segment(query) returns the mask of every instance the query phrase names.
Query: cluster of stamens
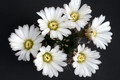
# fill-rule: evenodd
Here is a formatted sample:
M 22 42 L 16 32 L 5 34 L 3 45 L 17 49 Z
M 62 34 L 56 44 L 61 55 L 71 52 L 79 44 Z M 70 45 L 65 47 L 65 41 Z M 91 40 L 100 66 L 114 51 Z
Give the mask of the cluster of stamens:
M 26 40 L 24 43 L 24 47 L 26 50 L 30 50 L 33 46 L 34 44 L 32 40 L 30 39 Z
M 48 52 L 46 52 L 43 56 L 43 61 L 47 63 L 51 62 L 52 60 L 52 55 Z
M 52 30 L 57 30 L 59 26 L 57 22 L 55 21 L 50 21 L 48 24 L 49 29 Z
M 86 58 L 86 56 L 82 53 L 80 52 L 78 57 L 77 58 L 77 62 L 80 63 L 84 62 Z
M 75 23 L 79 18 L 79 17 L 78 13 L 74 12 L 72 12 L 70 16 L 71 16 L 72 19 Z

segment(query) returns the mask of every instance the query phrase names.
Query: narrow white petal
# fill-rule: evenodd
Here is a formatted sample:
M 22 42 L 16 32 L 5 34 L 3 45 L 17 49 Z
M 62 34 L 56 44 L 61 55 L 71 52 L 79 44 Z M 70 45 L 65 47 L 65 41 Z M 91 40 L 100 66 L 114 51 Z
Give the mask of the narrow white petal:
M 55 76 L 56 77 L 58 77 L 58 71 L 55 69 L 50 65 L 49 66 L 51 70 Z
M 47 19 L 50 20 L 52 19 L 50 13 L 50 11 L 51 13 L 50 8 L 45 7 L 44 9 L 45 13 Z
M 48 66 L 49 71 L 48 69 L 49 72 L 48 75 L 51 79 L 54 75 L 53 70 L 53 69 L 50 65 L 49 63 Z
M 78 75 L 79 73 L 79 67 L 76 67 L 74 71 L 75 75 Z
M 38 19 L 39 26 L 41 30 L 43 30 L 47 28 L 47 24 L 44 20 L 40 19 Z
M 48 64 L 44 63 L 43 65 L 44 65 L 42 74 L 44 75 L 48 75 L 49 73 Z
M 42 32 L 42 35 L 44 36 L 51 30 L 48 28 L 46 29 Z
M 21 51 L 21 53 L 18 58 L 19 61 L 22 60 L 26 61 L 26 57 L 25 56 L 26 52 L 25 51 Z
M 57 70 L 60 72 L 63 72 L 63 68 L 61 67 L 57 64 L 53 62 L 51 62 L 52 66 Z
M 58 38 L 61 40 L 63 39 L 63 37 L 61 33 L 57 31 Z
M 55 17 L 56 20 L 60 19 L 60 18 L 62 15 L 62 11 L 60 7 L 57 7 L 56 10 L 56 19 Z
M 26 24 L 27 25 L 23 25 L 23 30 L 22 28 L 23 33 L 26 38 L 28 37 L 29 30 L 29 26 Z
M 44 11 L 42 9 L 41 11 L 36 13 L 46 22 L 48 22 L 48 19 L 47 19 Z
M 84 4 L 80 9 L 79 12 L 80 14 L 85 15 L 91 13 L 93 11 L 89 8 L 91 7 L 86 5 L 88 4 Z
M 63 33 L 70 34 L 71 34 L 71 31 L 67 29 L 63 28 L 59 28 L 58 30 Z
M 52 47 L 48 45 L 46 48 L 46 51 L 50 52 L 51 48 Z
M 27 52 L 26 55 L 26 60 L 29 61 L 30 61 L 30 52 Z
M 50 32 L 50 37 L 53 38 L 57 38 L 57 32 L 53 30 L 51 31 Z
M 57 61 L 54 61 L 55 63 L 61 66 L 66 66 L 68 65 L 64 62 L 60 61 L 55 60 Z

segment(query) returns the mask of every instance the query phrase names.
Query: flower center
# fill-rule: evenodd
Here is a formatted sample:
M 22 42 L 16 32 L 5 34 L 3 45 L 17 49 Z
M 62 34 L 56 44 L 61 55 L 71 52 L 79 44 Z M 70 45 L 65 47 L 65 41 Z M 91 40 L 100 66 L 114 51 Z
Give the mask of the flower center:
M 47 63 L 51 62 L 52 60 L 52 55 L 48 52 L 46 52 L 43 56 L 43 61 Z
M 27 39 L 29 40 L 26 40 L 24 44 L 24 48 L 27 50 L 30 50 L 33 46 L 34 43 L 33 42 L 31 39 Z
M 95 37 L 97 33 L 97 31 L 95 29 L 92 33 L 93 36 Z
M 50 21 L 48 24 L 49 29 L 52 30 L 57 30 L 58 28 L 58 23 L 55 21 Z
M 91 27 L 88 27 L 86 30 L 86 35 L 90 40 L 91 38 L 91 36 L 96 37 L 97 33 L 97 30 L 96 29 L 94 30 L 93 31 Z
M 80 52 L 78 57 L 77 58 L 77 62 L 80 63 L 84 62 L 86 58 L 86 56 L 82 53 Z
M 72 12 L 70 16 L 71 16 L 74 22 L 76 22 L 79 18 L 79 17 L 78 13 L 74 12 Z

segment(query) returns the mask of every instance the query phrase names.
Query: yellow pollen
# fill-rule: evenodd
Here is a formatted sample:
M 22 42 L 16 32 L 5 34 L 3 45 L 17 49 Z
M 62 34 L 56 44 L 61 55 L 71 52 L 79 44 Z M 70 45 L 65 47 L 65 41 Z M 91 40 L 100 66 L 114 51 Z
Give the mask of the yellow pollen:
M 30 50 L 33 46 L 33 41 L 29 39 L 27 40 L 26 40 L 24 44 L 24 48 L 27 50 Z
M 78 20 L 79 18 L 79 17 L 78 13 L 74 12 L 72 12 L 70 16 L 71 16 L 74 21 L 74 22 Z
M 43 61 L 47 63 L 51 62 L 52 60 L 52 55 L 50 53 L 46 52 L 43 56 Z
M 95 37 L 97 33 L 96 29 L 95 31 L 92 32 L 92 35 Z
M 78 55 L 77 60 L 78 58 L 77 62 L 80 63 L 84 62 L 86 58 L 86 57 L 83 53 L 79 53 L 79 57 Z
M 58 28 L 58 23 L 55 21 L 51 21 L 48 23 L 48 27 L 51 29 L 49 30 L 57 30 Z

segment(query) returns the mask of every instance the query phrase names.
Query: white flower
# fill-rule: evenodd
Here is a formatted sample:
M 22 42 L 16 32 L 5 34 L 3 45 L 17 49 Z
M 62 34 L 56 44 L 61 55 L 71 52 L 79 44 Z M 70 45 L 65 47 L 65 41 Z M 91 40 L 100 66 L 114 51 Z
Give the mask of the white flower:
M 43 19 L 38 19 L 38 21 L 40 28 L 42 31 L 42 35 L 44 35 L 44 36 L 49 33 L 50 33 L 50 38 L 59 38 L 61 41 L 63 38 L 63 36 L 67 36 L 66 37 L 71 34 L 71 31 L 66 28 L 68 25 L 63 21 L 65 21 L 65 17 L 63 17 L 63 13 L 61 8 L 57 7 L 56 9 L 53 7 L 49 7 L 51 8 L 44 8 L 44 11 L 42 10 L 39 12 L 36 13 Z
M 75 26 L 77 30 L 80 31 L 82 27 L 83 29 L 84 27 L 88 22 L 92 16 L 89 14 L 92 12 L 89 5 L 88 7 L 87 4 L 84 4 L 80 9 L 81 1 L 82 0 L 70 0 L 72 1 L 68 4 L 70 5 L 64 4 L 64 5 L 66 16 L 68 17 L 68 21 L 67 22 L 69 26 L 69 28 L 75 28 Z
M 84 76 L 82 77 L 87 77 L 87 76 L 91 77 L 92 75 L 92 73 L 96 73 L 96 69 L 97 71 L 99 69 L 98 64 L 102 63 L 100 62 L 102 61 L 96 60 L 100 57 L 99 52 L 93 51 L 90 50 L 92 49 L 86 48 L 85 47 L 84 43 L 81 47 L 81 45 L 78 46 L 78 50 L 77 54 L 73 57 L 74 62 L 73 63 L 73 67 L 76 69 L 74 71 L 75 75 L 79 75 L 80 77 Z
M 110 31 L 111 30 L 110 23 L 111 22 L 107 21 L 103 23 L 104 19 L 105 21 L 105 16 L 101 15 L 99 18 L 95 18 L 92 22 L 91 28 L 90 26 L 87 31 L 88 38 L 90 38 L 97 47 L 97 48 L 100 47 L 100 49 L 106 49 L 106 45 L 107 47 L 109 42 L 110 44 L 112 37 L 111 38 L 112 34 Z
M 28 25 L 24 25 L 22 28 L 20 25 L 18 29 L 15 29 L 15 33 L 12 33 L 9 39 L 8 37 L 9 42 L 10 40 L 10 45 L 13 51 L 18 51 L 19 49 L 19 52 L 18 52 L 14 55 L 19 56 L 18 59 L 18 60 L 29 61 L 30 59 L 30 52 L 35 58 L 36 56 L 38 51 L 41 45 L 41 43 L 39 42 L 43 41 L 44 38 L 40 35 L 40 33 L 39 28 L 35 28 L 35 26 L 34 25 L 30 26 L 30 29 Z
M 45 47 L 47 48 L 43 47 L 40 48 L 40 53 L 38 53 L 36 59 L 34 61 L 36 68 L 37 66 L 37 71 L 41 71 L 43 68 L 42 74 L 46 76 L 48 75 L 51 79 L 53 76 L 58 77 L 58 71 L 61 72 L 63 72 L 63 70 L 62 66 L 66 66 L 67 65 L 64 61 L 66 60 L 67 55 L 61 51 L 59 50 L 59 46 L 57 46 L 54 48 L 52 50 L 50 46 Z

